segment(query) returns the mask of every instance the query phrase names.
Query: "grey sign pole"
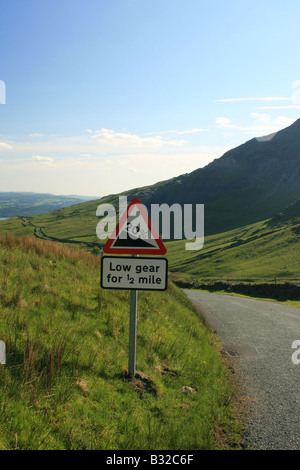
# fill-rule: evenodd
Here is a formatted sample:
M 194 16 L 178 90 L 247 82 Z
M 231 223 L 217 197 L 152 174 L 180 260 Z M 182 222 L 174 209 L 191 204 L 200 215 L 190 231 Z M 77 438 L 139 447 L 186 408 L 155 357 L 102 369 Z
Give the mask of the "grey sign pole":
M 129 350 L 128 373 L 130 375 L 135 376 L 136 370 L 136 341 L 137 319 L 137 304 L 138 294 L 137 290 L 130 290 L 130 310 L 129 333 Z M 137 257 L 139 255 L 132 255 L 133 257 Z
M 130 290 L 130 312 L 129 335 L 129 354 L 128 371 L 129 375 L 135 376 L 136 360 L 136 340 L 137 318 L 137 298 L 138 294 L 137 290 Z

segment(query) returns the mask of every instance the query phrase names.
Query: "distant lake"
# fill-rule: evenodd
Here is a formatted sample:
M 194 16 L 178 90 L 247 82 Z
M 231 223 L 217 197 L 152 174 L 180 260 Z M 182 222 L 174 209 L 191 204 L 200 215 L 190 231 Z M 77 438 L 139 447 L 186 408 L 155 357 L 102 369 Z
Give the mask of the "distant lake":
M 7 218 L 1 218 L 0 216 L 0 221 L 5 220 L 9 219 Z

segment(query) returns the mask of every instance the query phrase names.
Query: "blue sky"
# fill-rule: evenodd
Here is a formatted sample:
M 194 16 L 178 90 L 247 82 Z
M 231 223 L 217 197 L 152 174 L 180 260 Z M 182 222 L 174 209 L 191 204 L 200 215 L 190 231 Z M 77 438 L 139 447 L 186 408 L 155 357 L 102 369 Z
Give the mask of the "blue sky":
M 254 137 L 265 135 L 286 127 L 300 117 L 300 88 L 299 35 L 300 1 L 293 0 L 160 0 L 1 0 L 0 33 L 0 132 L 0 191 L 27 191 L 100 196 L 154 183 L 202 167 L 228 150 Z M 5 85 L 5 104 L 2 97 Z

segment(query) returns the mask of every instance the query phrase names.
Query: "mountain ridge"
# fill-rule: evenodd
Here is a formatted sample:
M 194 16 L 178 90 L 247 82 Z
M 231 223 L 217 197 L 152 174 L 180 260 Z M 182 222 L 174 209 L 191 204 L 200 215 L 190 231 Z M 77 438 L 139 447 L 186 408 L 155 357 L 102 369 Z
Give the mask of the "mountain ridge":
M 204 167 L 146 188 L 138 188 L 125 193 L 133 197 L 138 196 L 148 208 L 152 203 L 183 204 L 205 204 L 205 217 L 206 233 L 211 234 L 227 230 L 271 217 L 286 207 L 300 197 L 300 118 L 290 126 L 274 134 L 269 138 L 254 138 L 227 152 Z

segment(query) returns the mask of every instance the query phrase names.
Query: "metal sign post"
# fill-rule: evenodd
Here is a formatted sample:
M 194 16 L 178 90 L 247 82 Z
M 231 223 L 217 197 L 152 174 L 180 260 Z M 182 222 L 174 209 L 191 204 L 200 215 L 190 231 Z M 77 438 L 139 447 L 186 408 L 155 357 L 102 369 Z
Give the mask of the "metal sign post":
M 129 333 L 129 349 L 128 370 L 128 374 L 134 376 L 135 376 L 136 360 L 136 341 L 137 319 L 137 307 L 138 293 L 135 289 L 130 291 L 130 310 Z M 133 258 L 139 255 L 132 255 Z
M 134 376 L 136 372 L 135 367 L 136 369 L 136 341 L 137 319 L 137 304 L 138 294 L 137 290 L 130 290 L 130 311 L 129 334 L 129 349 L 128 370 L 128 374 Z
M 130 310 L 129 333 L 129 354 L 128 371 L 129 375 L 135 376 L 136 352 L 137 309 L 138 290 L 156 290 L 163 291 L 167 289 L 168 267 L 168 262 L 166 258 L 140 257 L 136 254 L 129 258 L 117 256 L 104 256 L 101 260 L 101 287 L 109 289 L 123 289 L 130 290 Z
M 118 257 L 118 256 L 111 257 L 103 256 L 101 262 L 101 287 L 105 289 L 130 289 L 130 295 L 129 346 L 128 373 L 131 377 L 136 375 L 136 342 L 137 320 L 137 310 L 138 290 L 158 290 L 162 291 L 167 289 L 168 267 L 168 261 L 164 258 L 153 258 L 145 257 L 137 259 L 139 254 L 146 255 L 161 255 L 166 253 L 166 248 L 152 224 L 146 212 L 138 198 L 134 198 L 131 202 L 114 231 L 103 248 L 104 253 L 113 254 L 130 254 L 131 258 Z

